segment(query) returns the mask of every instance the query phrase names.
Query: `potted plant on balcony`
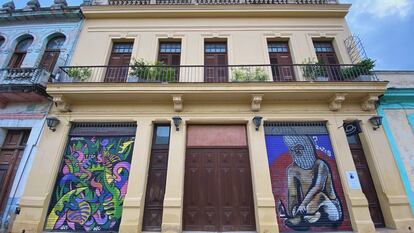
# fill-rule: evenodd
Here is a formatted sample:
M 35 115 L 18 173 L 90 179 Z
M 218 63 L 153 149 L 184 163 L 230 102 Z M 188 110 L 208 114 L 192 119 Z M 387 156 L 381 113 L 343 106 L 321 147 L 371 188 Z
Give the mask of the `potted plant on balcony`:
M 87 80 L 91 77 L 92 72 L 91 68 L 87 67 L 71 67 L 66 70 L 67 75 L 71 78 L 75 79 L 77 81 L 83 82 Z
M 135 58 L 130 69 L 129 75 L 127 79 L 128 82 L 172 82 L 176 81 L 176 68 L 166 66 L 165 63 L 158 61 L 154 63 L 147 62 L 142 59 L 137 60 Z
M 243 68 L 236 68 L 232 69 L 232 81 L 235 82 L 264 82 L 264 81 L 268 80 L 268 76 L 263 68 L 256 68 L 253 70 L 246 67 L 241 67 Z
M 323 63 L 315 61 L 314 59 L 308 58 L 303 62 L 302 61 L 303 66 L 302 67 L 303 76 L 308 80 L 313 81 L 329 81 L 329 77 L 323 65 L 325 65 Z
M 353 66 L 341 70 L 341 75 L 344 81 L 345 80 L 349 80 L 368 81 L 372 81 L 372 76 L 371 71 L 374 69 L 375 65 L 375 60 L 373 60 L 369 58 L 362 60 Z

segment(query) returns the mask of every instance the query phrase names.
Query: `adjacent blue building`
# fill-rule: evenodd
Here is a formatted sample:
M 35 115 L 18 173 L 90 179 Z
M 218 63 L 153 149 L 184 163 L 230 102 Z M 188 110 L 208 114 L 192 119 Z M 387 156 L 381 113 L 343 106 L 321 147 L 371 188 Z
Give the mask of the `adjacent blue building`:
M 82 14 L 79 7 L 69 7 L 65 0 L 54 0 L 50 6 L 42 7 L 37 0 L 30 0 L 23 9 L 16 9 L 13 1 L 5 3 L 0 10 L 0 232 L 6 232 L 11 226 L 14 214 L 18 211 L 19 202 L 36 153 L 38 140 L 42 132 L 46 117 L 51 107 L 51 99 L 46 90 L 46 84 L 54 79 L 55 75 L 59 72 L 59 66 L 65 65 L 70 61 L 82 24 Z

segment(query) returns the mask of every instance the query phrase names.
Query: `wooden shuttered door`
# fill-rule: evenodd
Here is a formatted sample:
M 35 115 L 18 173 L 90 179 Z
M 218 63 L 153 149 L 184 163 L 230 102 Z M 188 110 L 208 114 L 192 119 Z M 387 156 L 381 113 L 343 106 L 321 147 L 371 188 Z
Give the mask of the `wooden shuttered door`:
M 113 44 L 112 51 L 109 60 L 105 78 L 105 82 L 126 82 L 128 75 L 129 68 L 133 46 L 133 42 L 121 42 Z
M 186 156 L 184 198 L 183 225 L 184 230 L 191 231 L 255 231 L 255 217 L 253 200 L 252 183 L 250 168 L 250 159 L 246 141 L 245 126 L 189 126 L 188 135 L 188 140 Z
M 295 77 L 293 68 L 292 63 L 292 59 L 289 47 L 288 42 L 268 42 L 268 48 L 270 61 L 272 68 L 273 81 L 294 81 Z
M 327 65 L 322 67 L 323 70 L 326 75 L 332 80 L 337 80 L 341 78 L 339 63 L 338 59 L 333 46 L 332 42 L 328 41 L 315 41 L 313 42 L 318 61 L 321 65 Z
M 53 72 L 57 62 L 60 55 L 60 50 L 64 43 L 66 39 L 65 36 L 61 35 L 53 38 L 49 41 L 46 47 L 46 49 L 43 55 L 39 66 L 47 71 L 51 73 Z
M 370 212 L 371 218 L 374 224 L 377 228 L 385 227 L 385 223 L 380 204 L 377 194 L 375 186 L 373 182 L 371 173 L 369 169 L 368 163 L 360 140 L 358 135 L 348 136 L 348 141 L 353 159 L 358 175 L 362 190 L 366 197 L 368 202 L 368 207 Z
M 160 42 L 158 58 L 158 61 L 162 62 L 165 65 L 169 68 L 174 70 L 175 71 L 173 80 L 166 80 L 169 81 L 179 81 L 180 71 L 181 51 L 181 42 Z
M 145 204 L 142 228 L 143 231 L 161 231 L 164 197 L 165 193 L 168 161 L 169 145 L 170 125 L 156 125 L 154 129 L 154 134 L 151 153 L 147 184 L 145 200 Z
M 228 82 L 228 63 L 227 46 L 227 42 L 205 42 L 205 54 L 204 61 L 205 65 L 204 72 L 204 82 Z
M 136 123 L 126 123 L 116 122 L 114 123 L 74 123 L 70 132 L 55 184 L 46 218 L 45 231 L 84 232 L 118 232 L 122 216 L 123 204 L 127 190 L 135 139 Z
M 0 217 L 6 210 L 6 205 L 15 176 L 27 142 L 31 130 L 9 130 L 6 136 L 5 140 L 3 144 L 0 148 Z
M 352 229 L 341 181 L 329 135 L 324 122 L 266 122 L 265 129 L 266 146 L 273 192 L 277 214 L 278 225 L 281 232 L 310 231 L 351 231 Z

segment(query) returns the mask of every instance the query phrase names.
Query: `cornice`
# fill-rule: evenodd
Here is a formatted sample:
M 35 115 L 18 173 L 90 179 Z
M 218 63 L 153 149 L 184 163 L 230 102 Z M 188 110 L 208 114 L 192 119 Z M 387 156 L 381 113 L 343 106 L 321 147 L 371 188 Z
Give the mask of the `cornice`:
M 306 5 L 287 5 L 274 4 L 252 5 L 241 5 L 155 5 L 109 6 L 86 6 L 82 7 L 82 11 L 85 17 L 93 19 L 102 18 L 102 19 L 111 18 L 157 18 L 161 17 L 182 18 L 207 17 L 301 17 L 330 18 L 344 18 L 347 14 L 351 5 L 347 4 Z

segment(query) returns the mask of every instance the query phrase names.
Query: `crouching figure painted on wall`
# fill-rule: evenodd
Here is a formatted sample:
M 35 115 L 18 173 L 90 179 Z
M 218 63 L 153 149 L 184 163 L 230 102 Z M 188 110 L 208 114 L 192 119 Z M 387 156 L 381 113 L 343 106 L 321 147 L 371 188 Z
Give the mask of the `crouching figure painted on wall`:
M 277 211 L 279 219 L 279 227 L 281 231 L 306 231 L 310 230 L 315 231 L 350 230 L 349 216 L 343 216 L 348 215 L 342 204 L 343 194 L 332 150 L 328 136 L 320 136 L 292 135 L 290 136 L 276 136 L 267 138 L 268 153 L 277 150 L 279 154 L 269 158 L 273 190 L 277 207 Z M 336 190 L 341 191 L 339 195 Z M 279 171 L 284 169 L 284 173 Z
M 285 224 L 295 230 L 306 230 L 313 225 L 318 225 L 319 220 L 326 224 L 331 224 L 336 225 L 343 219 L 342 210 L 340 202 L 336 195 L 333 185 L 332 176 L 329 166 L 326 162 L 318 158 L 316 154 L 315 147 L 311 138 L 307 136 L 284 136 L 284 142 L 288 147 L 292 156 L 293 162 L 287 169 L 288 189 L 288 203 L 287 210 L 281 200 L 279 203 L 278 208 L 281 218 L 285 218 Z

